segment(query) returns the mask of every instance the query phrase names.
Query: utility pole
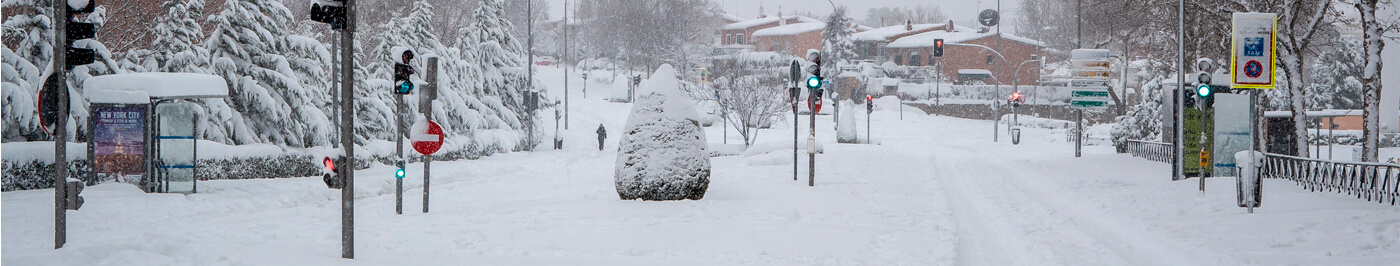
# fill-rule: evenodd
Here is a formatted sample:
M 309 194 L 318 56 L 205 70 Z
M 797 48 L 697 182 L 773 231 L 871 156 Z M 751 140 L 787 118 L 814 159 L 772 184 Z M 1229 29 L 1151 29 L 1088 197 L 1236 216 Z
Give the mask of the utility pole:
M 353 144 L 354 118 L 353 106 L 354 101 L 353 50 L 354 33 L 357 27 L 356 0 L 346 0 L 346 25 L 342 32 L 340 41 L 341 55 L 341 100 L 340 104 L 341 110 L 341 146 L 345 154 L 345 170 L 341 176 L 343 180 L 342 195 L 342 258 L 349 259 L 354 259 L 354 182 L 355 160 Z
M 68 175 L 66 156 L 66 144 L 67 134 L 66 129 L 69 113 L 69 99 L 67 81 L 67 60 L 66 51 L 68 41 L 66 35 L 69 16 L 67 2 L 54 0 L 51 5 L 55 14 L 54 20 L 54 50 L 52 60 L 50 64 L 53 68 L 51 75 L 56 75 L 54 88 L 58 97 L 58 104 L 59 112 L 55 120 L 52 134 L 55 148 L 53 170 L 55 199 L 54 249 L 62 248 L 66 241 L 66 182 Z
M 565 130 L 569 130 L 569 91 L 568 87 L 569 83 L 568 71 L 570 67 L 568 63 L 569 53 L 569 32 L 570 24 L 568 18 L 568 0 L 565 0 L 564 9 L 564 17 L 563 21 L 564 29 L 564 42 L 565 40 L 562 64 L 564 65 L 564 72 L 565 76 L 564 81 L 564 86 L 565 90 L 564 95 L 564 126 Z
M 1174 133 L 1173 166 L 1173 180 L 1181 180 L 1185 179 L 1184 166 L 1184 101 L 1184 96 L 1182 91 L 1185 89 L 1184 69 L 1185 71 L 1184 18 L 1184 0 L 1179 0 L 1178 49 L 1177 72 L 1177 88 L 1173 91 L 1174 95 L 1173 99 L 1173 109 L 1175 118 L 1173 122 Z

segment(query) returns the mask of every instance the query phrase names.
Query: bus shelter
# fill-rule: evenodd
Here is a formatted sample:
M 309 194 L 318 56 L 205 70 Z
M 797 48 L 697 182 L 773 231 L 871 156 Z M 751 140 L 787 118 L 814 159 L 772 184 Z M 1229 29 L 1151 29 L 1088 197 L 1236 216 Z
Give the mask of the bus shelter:
M 197 193 L 197 160 L 199 122 L 204 112 L 197 100 L 209 98 L 227 98 L 229 93 L 225 80 L 219 76 L 190 73 L 133 73 L 100 76 L 87 79 L 83 84 L 84 96 L 90 104 L 89 115 L 88 153 L 90 160 L 89 180 L 115 180 L 134 183 L 147 192 L 172 193 Z

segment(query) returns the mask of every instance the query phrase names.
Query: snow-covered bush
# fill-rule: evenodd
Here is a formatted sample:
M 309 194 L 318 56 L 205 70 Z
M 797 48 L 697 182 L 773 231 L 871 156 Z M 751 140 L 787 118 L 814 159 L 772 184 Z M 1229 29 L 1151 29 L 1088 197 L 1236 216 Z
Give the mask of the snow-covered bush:
M 1130 109 L 1126 115 L 1118 117 L 1111 134 L 1114 145 L 1119 153 L 1126 152 L 1126 144 L 1128 140 L 1155 140 L 1160 138 L 1162 128 L 1160 110 L 1162 103 L 1160 80 L 1154 80 L 1144 86 L 1143 101 Z
M 710 161 L 705 134 L 698 121 L 698 116 L 693 101 L 682 91 L 674 69 L 668 64 L 662 64 L 651 77 L 641 83 L 638 95 L 627 120 L 620 142 L 615 177 L 616 190 L 622 200 L 681 200 L 686 199 L 697 200 L 702 199 L 709 185 Z
M 854 116 L 855 110 L 853 102 L 850 100 L 844 100 L 840 102 L 842 110 L 847 110 L 839 115 L 840 122 L 836 124 L 838 129 L 837 139 L 839 143 L 858 143 L 859 139 Z

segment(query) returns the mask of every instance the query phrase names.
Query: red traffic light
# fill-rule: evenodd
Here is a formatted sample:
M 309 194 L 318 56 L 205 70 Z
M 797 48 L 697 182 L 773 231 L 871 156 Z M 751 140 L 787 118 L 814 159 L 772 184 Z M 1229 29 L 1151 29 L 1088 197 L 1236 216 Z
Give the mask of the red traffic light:
M 323 163 L 326 170 L 331 172 L 335 171 L 335 167 L 334 160 L 330 157 L 325 157 Z
M 401 56 L 402 63 L 407 64 L 411 63 L 410 62 L 414 57 L 414 53 L 411 51 L 404 51 Z
M 868 103 L 869 101 L 873 101 L 873 96 L 869 95 L 867 95 L 867 99 Z

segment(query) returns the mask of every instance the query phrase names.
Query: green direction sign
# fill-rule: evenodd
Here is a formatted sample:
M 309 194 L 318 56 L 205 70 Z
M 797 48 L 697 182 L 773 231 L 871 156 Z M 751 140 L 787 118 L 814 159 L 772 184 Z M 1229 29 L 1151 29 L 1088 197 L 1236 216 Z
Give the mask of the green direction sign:
M 1074 98 L 1108 98 L 1110 94 L 1106 91 L 1092 90 L 1073 90 L 1071 96 Z
M 1083 109 L 1106 109 L 1108 104 L 1107 101 L 1099 100 L 1081 100 L 1075 99 L 1071 101 L 1070 105 L 1072 108 Z

